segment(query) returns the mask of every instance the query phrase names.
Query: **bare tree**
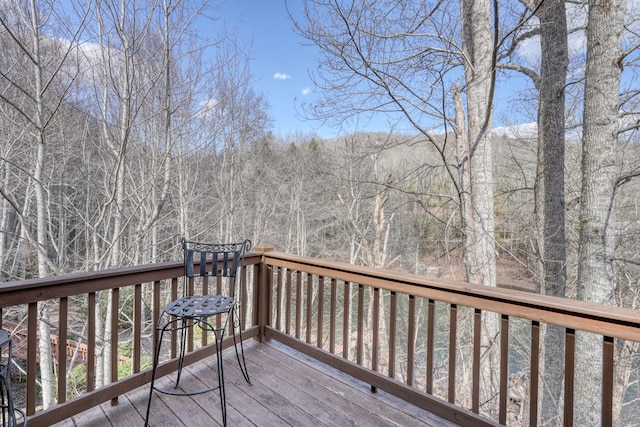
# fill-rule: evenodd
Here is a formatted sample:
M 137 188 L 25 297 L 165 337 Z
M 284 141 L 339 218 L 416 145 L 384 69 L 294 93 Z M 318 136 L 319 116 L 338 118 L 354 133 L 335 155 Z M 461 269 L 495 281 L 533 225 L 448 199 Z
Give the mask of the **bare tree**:
M 6 200 L 13 206 L 21 224 L 21 235 L 25 237 L 37 254 L 37 273 L 40 278 L 59 270 L 48 254 L 50 248 L 48 230 L 49 225 L 47 164 L 50 129 L 60 113 L 60 106 L 78 74 L 72 60 L 85 16 L 81 18 L 77 27 L 70 26 L 65 20 L 61 9 L 54 4 L 42 5 L 33 0 L 26 3 L 8 3 L 0 14 L 0 25 L 13 49 L 15 67 L 10 67 L 8 72 L 1 74 L 7 89 L 0 94 L 0 99 L 15 111 L 27 130 L 27 135 L 20 135 L 32 144 L 32 163 L 29 167 L 29 193 L 33 191 L 36 206 L 35 239 L 28 219 L 12 197 L 3 192 Z M 46 301 L 39 304 L 40 321 L 39 326 L 40 367 L 43 405 L 46 409 L 54 403 L 53 364 L 51 357 L 50 329 Z M 46 32 L 53 31 L 60 39 L 52 39 Z M 21 71 L 31 77 L 24 80 L 20 75 Z M 31 197 L 28 193 L 24 202 Z
M 619 128 L 619 99 L 621 75 L 622 47 L 621 43 L 624 23 L 625 2 L 621 0 L 604 1 L 590 0 L 589 5 L 587 32 L 587 58 L 585 76 L 584 111 L 582 147 L 582 181 L 580 227 L 580 244 L 578 272 L 578 296 L 580 300 L 605 304 L 614 304 L 613 294 L 615 287 L 615 277 L 612 259 L 614 251 L 615 209 L 613 195 L 617 184 L 616 150 Z M 576 425 L 595 425 L 599 423 L 598 417 L 601 400 L 599 391 L 602 377 L 602 343 L 593 337 L 580 334 L 577 338 L 576 350 L 577 366 L 581 367 L 576 373 Z
M 565 91 L 569 58 L 568 51 L 566 10 L 564 1 L 522 1 L 532 14 L 520 14 L 519 31 L 512 30 L 512 37 L 519 41 L 539 35 L 542 55 L 539 74 L 532 69 L 510 65 L 515 69 L 532 78 L 538 93 L 538 165 L 535 194 L 536 202 L 536 221 L 542 232 L 542 243 L 538 248 L 542 269 L 536 277 L 538 291 L 545 294 L 564 297 L 566 285 L 566 259 L 564 163 L 565 159 Z M 561 402 L 563 379 L 564 332 L 561 328 L 549 327 L 544 331 L 543 346 L 543 383 L 539 422 L 543 425 L 556 423 L 561 414 Z M 525 25 L 535 15 L 540 25 L 530 25 L 531 30 L 527 31 Z M 514 52 L 515 46 L 511 45 L 507 52 Z
M 323 93 L 316 103 L 303 105 L 302 109 L 309 117 L 347 124 L 354 121 L 356 117 L 377 114 L 387 118 L 392 126 L 403 124 L 418 132 L 431 144 L 435 146 L 448 173 L 458 189 L 462 208 L 468 202 L 473 204 L 461 211 L 467 278 L 474 283 L 495 285 L 495 252 L 493 248 L 493 204 L 491 174 L 491 150 L 488 141 L 491 124 L 494 55 L 493 24 L 490 3 L 475 4 L 473 11 L 462 11 L 463 23 L 462 32 L 456 25 L 456 9 L 442 2 L 432 5 L 421 2 L 395 2 L 391 4 L 380 4 L 373 2 L 326 2 L 305 1 L 305 22 L 294 22 L 297 31 L 318 46 L 322 52 L 321 64 L 315 77 L 316 85 Z M 464 113 L 467 117 L 466 128 L 458 130 L 458 135 L 468 138 L 468 153 L 459 156 L 460 164 L 456 164 L 447 147 L 448 139 L 434 138 L 433 129 L 446 130 L 453 124 L 447 112 L 453 109 L 453 86 L 449 85 L 448 76 L 459 71 L 461 66 L 466 70 L 464 88 L 468 101 Z M 464 184 L 464 174 L 473 180 L 473 193 Z
M 322 53 L 321 64 L 315 77 L 316 86 L 323 90 L 319 102 L 302 106 L 312 118 L 348 123 L 358 117 L 369 117 L 373 114 L 383 115 L 394 125 L 406 125 L 435 147 L 448 174 L 457 189 L 467 281 L 495 287 L 496 281 L 493 200 L 492 156 L 490 138 L 495 80 L 496 44 L 494 15 L 490 1 L 462 1 L 458 7 L 446 2 L 431 3 L 398 1 L 389 3 L 304 1 L 305 22 L 294 22 L 297 31 L 319 47 Z M 497 320 L 487 315 L 484 321 L 486 345 L 493 350 L 497 329 Z M 434 137 L 434 129 L 447 131 L 454 126 L 458 149 L 455 159 L 447 145 L 450 139 Z M 496 381 L 491 376 L 490 360 L 496 353 L 487 351 L 486 396 L 492 396 Z M 463 88 L 466 104 L 456 94 L 456 88 Z M 459 84 L 459 78 L 449 77 L 464 72 L 464 85 Z M 448 114 L 455 110 L 455 124 Z

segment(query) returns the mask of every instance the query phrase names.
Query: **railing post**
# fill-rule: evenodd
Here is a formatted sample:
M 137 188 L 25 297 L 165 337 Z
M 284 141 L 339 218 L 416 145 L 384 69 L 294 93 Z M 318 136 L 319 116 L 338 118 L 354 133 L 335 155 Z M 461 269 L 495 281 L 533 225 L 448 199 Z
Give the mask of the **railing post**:
M 269 273 L 269 268 L 265 262 L 263 255 L 258 271 L 259 276 L 257 281 L 258 285 L 258 289 L 257 294 L 258 298 L 257 311 L 257 315 L 259 330 L 259 341 L 262 343 L 266 341 L 266 327 L 269 323 L 270 294 L 271 290 L 271 276 Z M 263 254 L 274 250 L 272 246 L 255 246 L 254 251 Z

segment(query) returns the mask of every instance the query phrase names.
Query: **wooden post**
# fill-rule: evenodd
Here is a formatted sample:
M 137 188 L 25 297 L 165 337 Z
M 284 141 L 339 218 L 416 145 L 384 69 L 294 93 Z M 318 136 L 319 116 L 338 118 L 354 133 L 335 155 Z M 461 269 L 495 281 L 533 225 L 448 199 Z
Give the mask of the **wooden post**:
M 270 294 L 271 292 L 271 277 L 270 272 L 271 270 L 264 261 L 264 255 L 260 264 L 259 264 L 257 285 L 258 283 L 257 296 L 258 303 L 257 306 L 257 315 L 259 330 L 259 341 L 263 344 L 266 340 L 266 327 L 269 323 Z M 273 251 L 273 247 L 269 246 L 256 246 L 253 250 L 254 252 L 263 253 Z

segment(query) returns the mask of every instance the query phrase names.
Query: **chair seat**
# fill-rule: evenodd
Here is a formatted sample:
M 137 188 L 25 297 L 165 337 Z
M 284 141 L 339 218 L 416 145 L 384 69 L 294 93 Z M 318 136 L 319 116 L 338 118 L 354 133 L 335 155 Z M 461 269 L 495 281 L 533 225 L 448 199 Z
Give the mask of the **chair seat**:
M 168 304 L 164 311 L 169 315 L 190 318 L 207 317 L 222 313 L 229 312 L 234 303 L 234 298 L 221 295 L 193 295 L 175 300 Z

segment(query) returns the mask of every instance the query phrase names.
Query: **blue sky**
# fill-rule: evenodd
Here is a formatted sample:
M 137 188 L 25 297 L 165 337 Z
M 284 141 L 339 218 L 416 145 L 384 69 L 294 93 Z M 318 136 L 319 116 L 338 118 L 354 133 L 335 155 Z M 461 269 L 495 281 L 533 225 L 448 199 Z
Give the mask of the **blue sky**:
M 275 134 L 283 137 L 308 134 L 313 132 L 324 138 L 338 137 L 344 133 L 344 128 L 342 131 L 317 122 L 303 120 L 296 112 L 295 105 L 310 101 L 314 95 L 314 87 L 308 72 L 316 69 L 317 48 L 295 33 L 285 5 L 285 0 L 217 0 L 220 7 L 215 13 L 220 22 L 230 31 L 236 30 L 240 42 L 252 43 L 251 72 L 255 77 L 254 87 L 256 91 L 265 95 L 270 102 L 270 114 L 274 121 L 273 130 Z M 515 116 L 509 101 L 514 95 L 514 90 L 530 83 L 524 77 L 510 74 L 508 78 L 500 81 L 497 88 L 494 121 L 495 126 L 512 126 L 522 121 L 526 122 L 532 118 Z M 531 40 L 519 49 L 519 55 L 528 60 L 532 66 L 539 61 L 539 41 Z M 296 18 L 301 18 L 302 0 L 288 0 L 288 6 Z M 377 123 L 369 121 L 364 130 L 380 130 L 387 127 L 386 120 L 381 118 Z M 584 36 L 580 33 L 572 37 L 572 47 L 579 50 Z
M 254 89 L 268 98 L 270 105 L 270 114 L 274 121 L 273 130 L 275 134 L 283 137 L 299 135 L 303 136 L 313 132 L 324 138 L 334 138 L 344 134 L 344 130 L 333 128 L 329 125 L 302 119 L 296 112 L 296 104 L 311 100 L 314 95 L 314 85 L 308 73 L 317 67 L 316 60 L 318 49 L 293 31 L 293 26 L 288 15 L 284 0 L 220 0 L 220 7 L 215 14 L 229 31 L 237 31 L 239 42 L 252 42 L 251 71 L 255 78 Z M 380 118 L 367 122 L 365 130 L 382 130 L 388 127 L 386 119 Z M 496 95 L 497 106 L 505 105 L 505 101 L 513 94 L 501 85 Z M 288 6 L 295 17 L 301 18 L 302 0 L 288 0 Z M 499 107 L 494 116 L 496 126 L 501 126 Z
M 287 11 L 284 0 L 225 0 L 216 14 L 229 30 L 237 29 L 240 42 L 252 42 L 253 46 L 252 52 L 251 71 L 255 78 L 255 88 L 257 92 L 265 94 L 269 101 L 271 108 L 270 114 L 274 120 L 273 130 L 275 134 L 283 136 L 315 132 L 322 137 L 336 137 L 328 127 L 322 127 L 316 122 L 305 121 L 296 115 L 295 102 L 300 103 L 303 98 L 313 96 L 313 86 L 308 72 L 315 66 L 315 56 L 317 51 L 314 47 L 305 45 L 305 40 L 294 33 Z M 300 9 L 302 1 L 292 0 L 288 3 L 291 9 Z

